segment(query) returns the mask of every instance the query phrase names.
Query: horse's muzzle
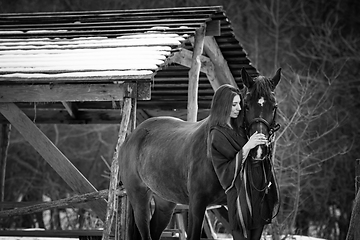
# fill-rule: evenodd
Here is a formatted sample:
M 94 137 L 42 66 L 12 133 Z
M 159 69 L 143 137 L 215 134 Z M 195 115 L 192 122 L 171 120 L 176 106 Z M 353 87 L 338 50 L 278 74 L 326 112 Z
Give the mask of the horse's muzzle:
M 257 146 L 250 151 L 250 156 L 251 156 L 253 160 L 260 161 L 265 160 L 268 155 L 269 151 L 269 147 L 265 144 L 262 144 Z

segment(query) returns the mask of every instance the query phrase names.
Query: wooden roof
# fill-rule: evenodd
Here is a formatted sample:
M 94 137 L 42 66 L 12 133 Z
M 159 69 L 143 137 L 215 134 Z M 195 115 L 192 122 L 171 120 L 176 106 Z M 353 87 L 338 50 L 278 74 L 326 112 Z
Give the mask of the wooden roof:
M 136 95 L 138 99 L 137 112 L 139 122 L 149 117 L 161 115 L 171 115 L 186 119 L 188 84 L 188 72 L 190 67 L 195 30 L 206 25 L 206 35 L 198 93 L 199 119 L 207 116 L 214 91 L 210 81 L 217 79 L 220 83 L 231 77 L 237 84 L 241 84 L 240 69 L 245 66 L 250 75 L 257 76 L 258 72 L 251 64 L 244 50 L 236 37 L 226 14 L 220 5 L 210 7 L 197 7 L 154 9 L 107 11 L 0 14 L 0 102 L 15 102 L 35 123 L 119 123 L 121 119 L 118 102 L 126 93 L 117 90 L 135 84 L 139 85 Z M 149 85 L 151 90 L 151 95 L 145 91 L 141 91 Z M 0 115 L 0 122 L 6 122 L 5 118 Z

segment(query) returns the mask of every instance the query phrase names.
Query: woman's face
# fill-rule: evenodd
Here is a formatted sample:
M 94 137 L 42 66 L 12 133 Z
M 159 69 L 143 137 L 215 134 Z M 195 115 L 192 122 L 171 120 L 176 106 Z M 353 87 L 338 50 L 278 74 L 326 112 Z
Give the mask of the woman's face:
M 241 100 L 239 95 L 235 95 L 233 99 L 231 110 L 230 117 L 233 118 L 237 118 L 241 110 L 241 104 L 240 106 L 241 101 L 240 103 Z

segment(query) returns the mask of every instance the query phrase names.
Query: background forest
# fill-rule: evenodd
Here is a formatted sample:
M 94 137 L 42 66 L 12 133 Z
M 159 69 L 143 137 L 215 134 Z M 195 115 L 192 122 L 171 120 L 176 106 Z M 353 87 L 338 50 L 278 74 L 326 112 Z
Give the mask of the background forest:
M 222 0 L 162 0 L 154 1 L 132 0 L 0 0 L 0 12 L 72 11 L 85 10 L 132 9 L 195 6 L 223 5 L 237 37 L 247 52 L 252 63 L 263 75 L 272 76 L 277 68 L 282 67 L 283 77 L 277 89 L 277 98 L 279 103 L 278 120 L 282 127 L 277 134 L 277 142 L 274 155 L 275 159 L 277 176 L 281 191 L 281 208 L 273 224 L 266 230 L 274 235 L 287 234 L 298 234 L 315 236 L 327 239 L 345 239 L 355 195 L 355 162 L 360 152 L 359 138 L 360 132 L 358 116 L 360 116 L 360 82 L 359 78 L 360 64 L 360 2 L 356 0 L 306 0 L 302 1 L 288 0 Z M 39 126 L 54 143 L 78 168 L 97 189 L 107 189 L 109 181 L 105 173 L 108 169 L 105 160 L 110 164 L 117 137 L 118 125 L 41 125 Z M 6 201 L 44 201 L 64 198 L 73 194 L 71 190 L 41 157 L 21 136 L 14 127 L 11 132 L 5 187 L 5 193 L 1 196 Z M 49 221 L 43 221 L 41 214 L 0 222 L 2 227 L 44 227 L 48 229 L 92 228 L 99 224 L 96 220 L 88 216 L 86 210 L 79 208 L 71 211 L 78 211 L 77 219 L 69 219 L 65 223 L 59 219 L 70 216 L 64 209 L 53 210 Z

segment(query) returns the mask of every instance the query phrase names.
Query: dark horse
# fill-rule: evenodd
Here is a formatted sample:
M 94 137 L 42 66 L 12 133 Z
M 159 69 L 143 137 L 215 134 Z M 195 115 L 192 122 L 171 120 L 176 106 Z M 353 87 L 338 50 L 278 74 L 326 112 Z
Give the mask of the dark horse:
M 211 159 L 207 158 L 207 151 L 208 123 L 207 118 L 198 122 L 189 122 L 171 117 L 154 117 L 143 122 L 128 136 L 121 148 L 119 157 L 120 173 L 120 179 L 126 190 L 132 210 L 129 226 L 129 238 L 133 240 L 139 239 L 148 240 L 154 240 L 159 238 L 171 219 L 173 211 L 177 203 L 189 205 L 189 213 L 187 235 L 190 240 L 200 239 L 205 210 L 208 205 L 221 204 L 226 205 L 226 197 L 213 168 Z M 246 124 L 250 134 L 256 130 L 263 133 L 269 138 L 274 130 L 274 123 L 276 103 L 273 92 L 280 79 L 280 68 L 271 80 L 262 76 L 252 79 L 243 68 L 242 71 L 242 78 L 247 90 L 244 100 L 246 107 Z M 259 158 L 259 151 L 263 155 L 267 155 L 267 147 L 262 145 L 260 149 L 253 149 L 249 157 Z M 153 212 L 151 211 L 150 202 L 153 197 L 155 204 Z

